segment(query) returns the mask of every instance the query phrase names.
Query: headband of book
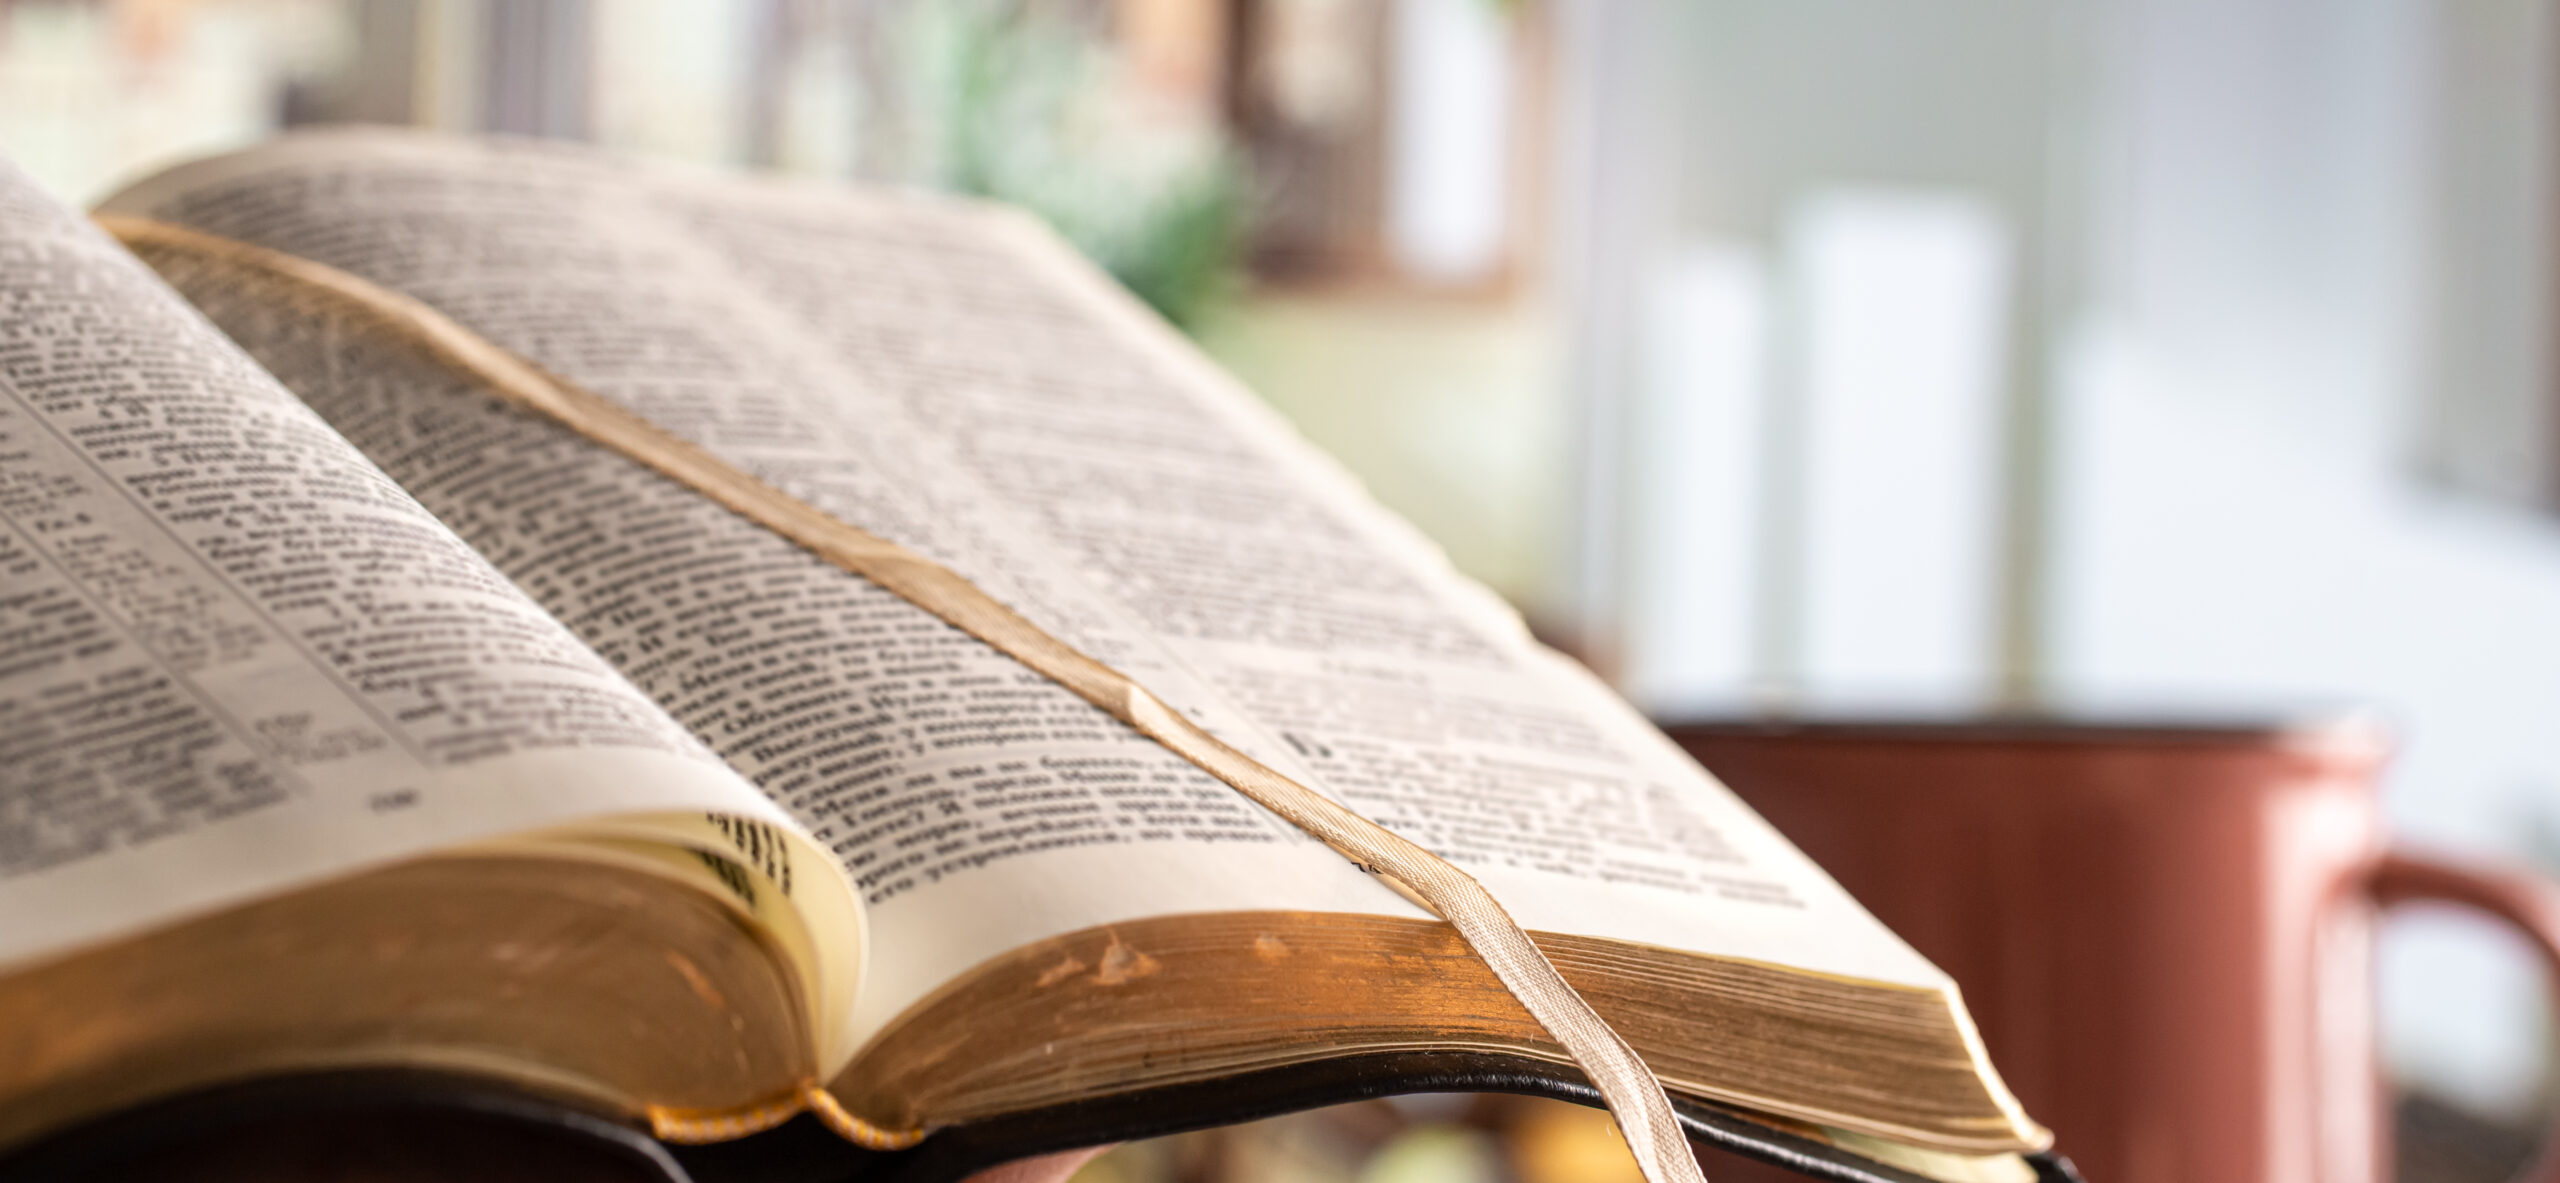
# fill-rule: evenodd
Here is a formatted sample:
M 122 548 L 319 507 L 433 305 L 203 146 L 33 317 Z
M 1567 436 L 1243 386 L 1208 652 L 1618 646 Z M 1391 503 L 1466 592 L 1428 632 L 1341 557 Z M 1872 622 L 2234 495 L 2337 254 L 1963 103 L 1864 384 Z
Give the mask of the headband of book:
M 169 252 L 260 276 L 303 298 L 340 306 L 382 326 L 472 377 L 503 402 L 562 425 L 711 499 L 852 573 L 862 576 L 1048 677 L 1314 837 L 1448 923 L 1595 1084 L 1650 1183 L 1704 1183 L 1663 1087 L 1641 1059 L 1570 985 L 1490 892 L 1471 876 L 1429 851 L 1209 735 L 1136 682 L 1056 638 L 939 563 L 825 513 L 607 399 L 551 376 L 423 303 L 350 274 L 284 253 L 147 219 L 107 216 L 99 221 L 131 249 Z M 655 1114 L 660 1134 L 676 1141 L 712 1138 L 773 1124 L 806 1107 L 848 1138 L 880 1149 L 912 1144 L 923 1132 L 883 1129 L 847 1112 L 812 1081 L 799 1099 L 750 1114 Z

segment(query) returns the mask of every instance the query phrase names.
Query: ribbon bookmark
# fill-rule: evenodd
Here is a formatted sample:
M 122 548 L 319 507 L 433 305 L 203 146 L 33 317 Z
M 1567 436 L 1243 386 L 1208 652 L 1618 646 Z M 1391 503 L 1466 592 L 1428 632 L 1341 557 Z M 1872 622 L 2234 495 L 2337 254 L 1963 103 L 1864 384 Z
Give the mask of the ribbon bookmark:
M 912 551 L 832 517 L 612 402 L 545 373 L 421 302 L 358 277 L 292 255 L 147 219 L 105 215 L 98 220 L 131 249 L 168 252 L 265 275 L 304 296 L 344 305 L 477 379 L 502 401 L 555 422 L 657 472 L 911 602 L 1062 685 L 1311 835 L 1446 921 L 1585 1073 L 1601 1094 L 1649 1183 L 1705 1183 L 1661 1083 L 1628 1044 L 1580 996 L 1487 889 L 1461 869 L 1324 795 L 1285 777 L 1208 734 L 1129 678 L 1057 639 L 954 572 Z

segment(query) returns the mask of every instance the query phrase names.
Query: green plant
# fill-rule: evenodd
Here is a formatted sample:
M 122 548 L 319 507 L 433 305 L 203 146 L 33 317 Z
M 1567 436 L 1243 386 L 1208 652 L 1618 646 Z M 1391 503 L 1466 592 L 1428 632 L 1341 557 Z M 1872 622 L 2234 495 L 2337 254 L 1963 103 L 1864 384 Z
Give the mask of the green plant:
M 964 0 L 915 6 L 909 40 L 916 108 L 930 124 L 919 182 L 1006 201 L 1045 217 L 1065 237 L 1177 326 L 1192 327 L 1229 290 L 1244 220 L 1244 187 L 1236 159 L 1213 129 L 1168 123 L 1132 101 L 1116 61 L 1095 31 L 1031 0 Z

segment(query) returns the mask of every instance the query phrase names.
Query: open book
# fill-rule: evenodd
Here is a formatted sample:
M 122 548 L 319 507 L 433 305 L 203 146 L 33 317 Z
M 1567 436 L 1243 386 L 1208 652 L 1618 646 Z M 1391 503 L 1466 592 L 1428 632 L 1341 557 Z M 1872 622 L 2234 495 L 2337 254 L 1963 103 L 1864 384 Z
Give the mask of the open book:
M 1532 642 L 1512 614 L 1031 219 L 975 203 L 648 169 L 571 149 L 366 132 L 308 133 L 143 180 L 101 210 L 133 249 L 0 171 L 0 1148 L 154 1098 L 260 1076 L 358 1066 L 420 1066 L 552 1095 L 610 1114 L 744 1133 L 807 1090 L 876 1131 L 976 1129 L 1109 1097 L 1215 1098 L 1217 1082 L 1298 1069 L 1382 1071 L 1439 1052 L 1570 1083 L 1560 1050 L 1442 922 L 1186 761 L 1003 653 L 614 451 L 503 402 L 441 352 L 201 244 L 249 244 L 399 296 L 508 358 L 624 407 L 769 485 L 942 564 L 1244 753 L 1430 848 L 1485 883 L 1693 1114 L 1736 1114 L 1938 1175 L 2012 1178 L 2047 1140 L 1997 1080 L 1950 983 L 1585 672 Z

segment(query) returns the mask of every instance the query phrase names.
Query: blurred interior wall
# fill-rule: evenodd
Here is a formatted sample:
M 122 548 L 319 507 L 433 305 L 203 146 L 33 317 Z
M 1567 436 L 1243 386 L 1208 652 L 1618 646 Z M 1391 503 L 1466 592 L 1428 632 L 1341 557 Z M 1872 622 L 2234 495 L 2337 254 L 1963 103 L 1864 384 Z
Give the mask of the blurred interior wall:
M 2532 475 L 2546 447 L 2530 421 L 2553 395 L 2537 376 L 2548 282 L 2545 110 L 2557 94 L 2543 45 L 2512 40 L 2538 23 L 2513 6 L 2321 0 L 2148 0 L 2119 8 L 2099 97 L 2098 298 L 2075 326 L 2071 372 L 2057 388 L 2054 635 L 2055 680 L 2083 690 L 2281 702 L 2309 697 L 2374 704 L 2405 742 L 2388 786 L 2392 817 L 2408 839 L 2552 866 L 2560 785 L 2560 538 Z M 2386 1036 L 2399 1069 L 2432 1088 L 2494 1111 L 2531 1105 L 2548 1043 L 2538 974 L 2528 957 L 2440 918 L 2405 923 L 2385 946 Z M 2478 455 L 2429 455 L 2431 445 L 2503 433 L 2513 457 L 2473 480 L 2447 481 Z
M 2560 531 L 2551 515 L 2550 334 L 2552 26 L 2540 0 L 2092 0 L 2086 3 L 1700 0 L 1690 5 L 1614 5 L 1617 52 L 1653 71 L 1642 85 L 1603 52 L 1576 57 L 1587 101 L 1631 122 L 1583 130 L 1591 188 L 1581 205 L 1590 283 L 1580 372 L 1594 401 L 1578 591 L 1631 690 L 1668 713 L 1779 700 L 1977 701 L 1984 690 L 2038 698 L 2277 709 L 2340 700 L 2377 706 L 2406 739 L 2388 791 L 2395 821 L 2412 839 L 2560 866 Z M 2399 926 L 2385 953 L 2387 1028 L 2394 1064 L 2421 1083 L 2495 1111 L 2533 1103 L 2544 1044 L 2537 975 L 2522 954 L 2431 919 Z M 1898 291 L 1903 323 L 1827 293 Z M 1631 85 L 1663 100 L 1631 113 Z
M 1626 683 L 1667 712 L 1805 688 L 2023 692 L 2042 670 L 2044 418 L 2054 310 L 2074 301 L 2075 146 L 2081 96 L 2081 7 L 2034 0 L 1973 0 L 1918 6 L 1851 0 L 1583 5 L 1585 105 L 1608 113 L 1583 135 L 1582 266 L 1582 382 L 1593 409 L 1577 594 Z M 1678 493 L 1706 482 L 1725 494 L 1713 500 Z M 1685 618 L 1699 605 L 1718 605 L 1712 623 Z M 1664 629 L 1686 630 L 1682 644 L 1656 643 Z
M 343 56 L 349 36 L 339 6 L 326 0 L 270 0 L 264 3 L 209 4 L 195 9 L 46 0 L 0 2 L 0 142 L 16 164 L 66 197 L 84 200 L 110 190 L 139 161 L 163 161 L 245 143 L 275 126 L 279 80 Z
M 2418 457 L 2428 477 L 2447 486 L 2512 504 L 2560 505 L 2560 415 L 2554 414 L 2551 345 L 2560 244 L 2554 237 L 2554 146 L 2560 143 L 2560 25 L 2550 0 L 2470 0 L 2432 7 L 2425 62 L 2423 167 L 2438 180 L 2431 204 L 2425 282 L 2431 303 L 2423 373 L 2429 385 Z

